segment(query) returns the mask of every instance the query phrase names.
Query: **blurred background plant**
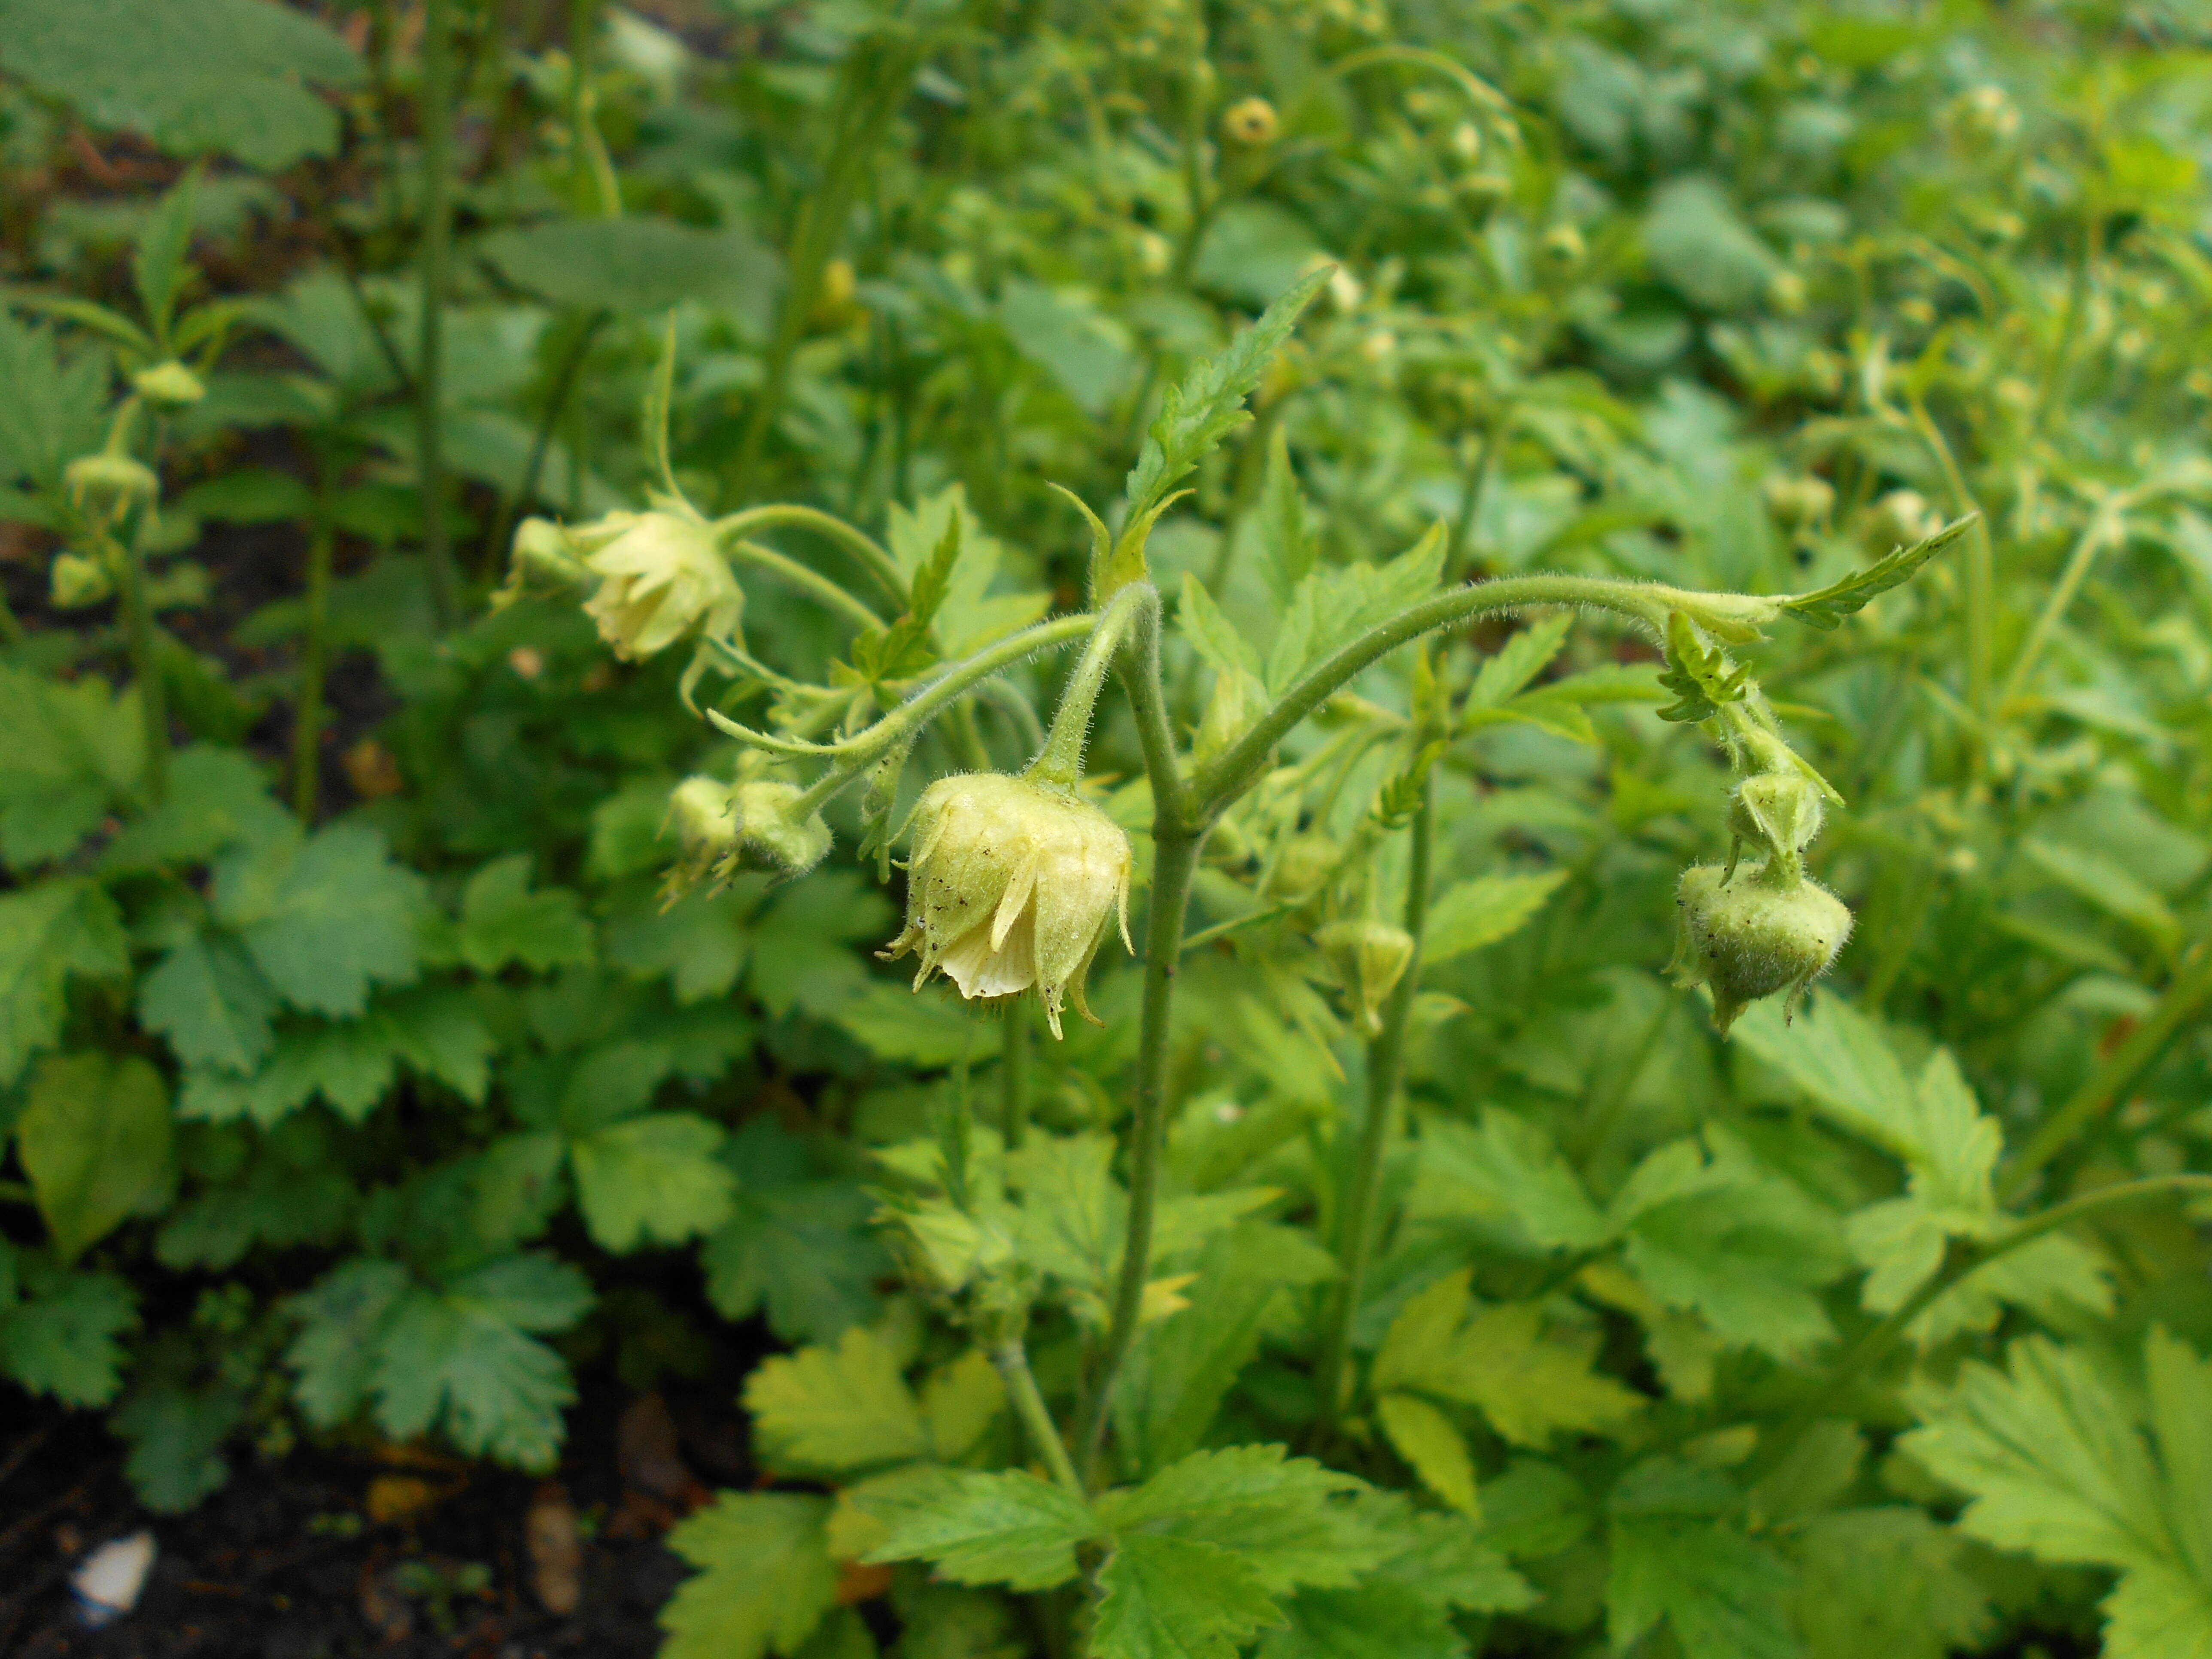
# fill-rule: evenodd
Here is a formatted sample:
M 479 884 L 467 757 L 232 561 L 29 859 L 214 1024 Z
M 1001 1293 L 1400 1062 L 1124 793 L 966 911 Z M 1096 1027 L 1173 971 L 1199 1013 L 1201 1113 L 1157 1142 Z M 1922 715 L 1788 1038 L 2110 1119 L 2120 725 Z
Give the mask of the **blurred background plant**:
M 174 1514 L 312 1444 L 416 1448 L 553 1471 L 581 1382 L 746 1398 L 750 1448 L 674 1542 L 700 1568 L 666 1614 L 675 1653 L 1039 1651 L 1087 1616 L 1036 1562 L 872 1567 L 907 1491 L 1023 1462 L 1024 1387 L 1071 1423 L 1113 1295 L 1141 968 L 1107 949 L 1059 1045 L 875 964 L 896 911 L 862 826 L 950 770 L 1019 769 L 1067 659 L 1029 661 L 922 735 L 900 795 L 831 805 L 838 851 L 803 882 L 750 871 L 665 907 L 680 779 L 759 787 L 689 698 L 750 726 L 821 737 L 896 701 L 923 635 L 946 659 L 1088 603 L 1089 503 L 1115 500 L 1168 390 L 1303 276 L 1334 268 L 1297 334 L 1151 535 L 1170 722 L 1204 764 L 1329 642 L 1443 580 L 1548 569 L 1768 595 L 1818 591 L 1972 514 L 1951 551 L 1853 620 L 1732 646 L 1841 797 L 1806 866 L 1857 912 L 1850 946 L 1796 1027 L 1762 1003 L 1726 1042 L 1665 978 L 1680 873 L 1742 830 L 1656 641 L 1544 616 L 1486 619 L 1359 678 L 1215 829 L 1197 874 L 1168 1063 L 1159 1296 L 1111 1403 L 1113 1479 L 1154 1480 L 1206 1449 L 1283 1442 L 1374 1484 L 1360 1584 L 1246 1560 L 1207 1579 L 1187 1650 L 1339 1653 L 1938 1654 L 2070 1640 L 2178 1659 L 2212 1641 L 2206 1239 L 2177 1194 L 2209 1165 L 2212 325 L 2212 32 L 2183 4 L 1110 4 L 0 0 L 0 1387 L 106 1414 L 143 1504 Z M 653 492 L 745 525 L 728 655 L 610 649 L 557 582 L 492 604 L 526 520 L 579 528 Z M 1112 697 L 1091 738 L 1090 798 L 1133 834 L 1140 913 L 1154 854 L 1140 732 Z M 1373 1194 L 1343 1191 L 1382 1012 L 1396 996 L 1407 1125 L 1376 1143 Z M 1051 1289 L 1012 1374 L 967 1297 L 990 1249 Z M 980 1255 L 922 1259 L 878 1207 L 975 1225 Z M 903 636 L 897 609 L 951 535 L 957 580 Z M 1344 1503 L 1319 1476 L 1283 1501 L 1301 1515 Z

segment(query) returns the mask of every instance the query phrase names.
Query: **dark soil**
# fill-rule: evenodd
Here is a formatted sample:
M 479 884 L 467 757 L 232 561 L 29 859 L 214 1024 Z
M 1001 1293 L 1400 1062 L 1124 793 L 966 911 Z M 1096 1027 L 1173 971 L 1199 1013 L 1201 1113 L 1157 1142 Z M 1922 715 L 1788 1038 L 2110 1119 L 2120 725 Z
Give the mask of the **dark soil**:
M 196 1511 L 182 1516 L 150 1516 L 136 1502 L 122 1474 L 122 1451 L 94 1414 L 46 1408 L 18 1416 L 0 1440 L 0 1653 L 20 1659 L 419 1659 L 465 1654 L 472 1659 L 523 1659 L 574 1653 L 599 1659 L 647 1659 L 662 1639 L 654 1616 L 689 1570 L 661 1541 L 664 1530 L 717 1485 L 744 1481 L 742 1422 L 723 1392 L 633 1397 L 607 1379 L 586 1381 L 556 1480 L 582 1521 L 581 1596 L 571 1614 L 548 1613 L 536 1592 L 525 1518 L 548 1484 L 526 1475 L 383 1449 L 304 1448 L 274 1463 L 237 1450 L 231 1482 Z M 136 1609 L 101 1630 L 87 1627 L 70 1590 L 69 1574 L 91 1549 L 146 1528 L 160 1550 Z M 416 1480 L 436 1498 L 406 1520 L 370 1520 L 372 1482 Z

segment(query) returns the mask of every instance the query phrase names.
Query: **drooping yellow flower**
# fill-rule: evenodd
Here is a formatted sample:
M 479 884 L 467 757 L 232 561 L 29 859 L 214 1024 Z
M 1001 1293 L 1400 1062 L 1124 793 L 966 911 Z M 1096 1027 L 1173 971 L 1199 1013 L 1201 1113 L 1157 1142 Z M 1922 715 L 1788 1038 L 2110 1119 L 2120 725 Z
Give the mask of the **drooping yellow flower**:
M 650 657 L 698 628 L 714 636 L 731 633 L 743 611 L 744 594 L 705 523 L 679 513 L 656 510 L 640 514 L 617 513 L 569 533 L 584 555 L 583 563 L 601 581 L 584 608 L 618 656 L 636 660 Z
M 952 978 L 965 998 L 998 998 L 1039 988 L 1051 1029 L 1059 1037 L 1063 1000 L 1095 1023 L 1084 999 L 1084 976 L 1109 927 L 1117 923 L 1126 948 L 1130 945 L 1126 915 L 1133 857 L 1127 836 L 1107 815 L 1067 790 L 1003 775 L 977 774 L 944 778 L 927 790 L 915 807 L 905 928 L 884 955 L 919 954 L 916 989 L 937 969 Z

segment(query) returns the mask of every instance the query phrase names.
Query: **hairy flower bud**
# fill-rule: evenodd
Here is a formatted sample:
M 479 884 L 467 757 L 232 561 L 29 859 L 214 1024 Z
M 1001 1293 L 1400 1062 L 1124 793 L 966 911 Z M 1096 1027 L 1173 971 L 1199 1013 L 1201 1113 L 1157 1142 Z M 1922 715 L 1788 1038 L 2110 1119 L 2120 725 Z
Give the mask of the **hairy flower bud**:
M 711 869 L 737 851 L 738 841 L 732 787 L 710 776 L 696 775 L 685 778 L 670 793 L 666 822 L 684 851 L 678 863 L 669 872 L 663 888 L 664 896 L 672 902 L 707 875 Z
M 1363 1032 L 1371 1036 L 1381 1033 L 1381 1008 L 1406 973 L 1415 952 L 1415 941 L 1407 931 L 1376 919 L 1332 922 L 1315 933 L 1316 942 L 1328 957 L 1346 992 L 1357 1001 L 1356 1022 Z
M 797 785 L 775 780 L 756 779 L 739 783 L 734 795 L 738 847 L 733 861 L 726 861 L 725 874 L 741 869 L 764 870 L 791 878 L 809 872 L 830 852 L 834 837 L 818 812 L 801 812 L 802 789 Z
M 1700 865 L 1686 871 L 1677 890 L 1682 930 L 1673 971 L 1681 987 L 1704 982 L 1712 990 L 1714 1023 L 1723 1036 L 1747 1004 L 1780 991 L 1789 992 L 1785 1016 L 1804 989 L 1832 964 L 1850 934 L 1853 919 L 1848 908 L 1815 881 L 1761 869 L 1731 881 L 1717 866 Z
M 1796 772 L 1761 773 L 1745 779 L 1738 787 L 1731 803 L 1729 822 L 1731 833 L 1738 841 L 1757 846 L 1770 860 L 1780 858 L 1786 871 L 1796 872 L 1797 856 L 1821 832 L 1826 810 L 1818 788 L 1808 780 Z
M 732 631 L 742 611 L 744 594 L 706 525 L 694 517 L 657 509 L 641 514 L 618 513 L 568 533 L 569 541 L 583 553 L 582 563 L 601 583 L 585 608 L 617 656 L 640 659 L 654 654 L 697 628 L 717 636 Z
M 1084 976 L 1110 926 L 1117 923 L 1127 947 L 1127 904 L 1133 858 L 1127 834 L 1102 811 L 1069 791 L 1000 774 L 975 774 L 944 778 L 927 790 L 915 808 L 906 926 L 884 955 L 919 954 L 915 988 L 940 968 L 969 999 L 1009 996 L 1038 987 L 1054 1036 L 1060 1036 L 1062 1000 L 1097 1024 L 1084 999 Z
M 133 388 L 147 404 L 164 411 L 178 411 L 197 405 L 205 397 L 205 386 L 200 377 L 183 363 L 172 359 L 137 372 L 131 378 Z
M 104 601 L 113 592 L 113 581 L 106 567 L 97 560 L 66 551 L 56 556 L 50 568 L 50 596 L 52 604 L 59 610 L 82 609 Z

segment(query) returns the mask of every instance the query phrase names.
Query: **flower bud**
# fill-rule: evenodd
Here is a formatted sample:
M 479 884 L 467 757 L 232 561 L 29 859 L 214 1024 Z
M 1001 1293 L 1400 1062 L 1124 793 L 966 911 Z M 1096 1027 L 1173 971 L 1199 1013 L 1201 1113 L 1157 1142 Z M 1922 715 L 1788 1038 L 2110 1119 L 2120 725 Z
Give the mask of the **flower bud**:
M 557 523 L 540 517 L 526 518 L 515 530 L 511 553 L 511 568 L 526 585 L 539 580 L 546 585 L 580 586 L 590 580 L 592 574 L 570 537 Z
M 799 786 L 779 781 L 757 779 L 741 782 L 735 790 L 735 812 L 738 846 L 734 860 L 726 860 L 719 873 L 726 876 L 738 870 L 763 870 L 794 878 L 811 870 L 830 851 L 833 836 L 818 812 L 801 813 L 799 806 L 804 793 Z
M 1729 821 L 1731 833 L 1741 841 L 1753 844 L 1771 858 L 1778 856 L 1794 869 L 1796 855 L 1820 833 L 1826 810 L 1818 787 L 1799 773 L 1763 773 L 1747 778 L 1738 786 L 1731 804 Z
M 568 533 L 568 540 L 586 553 L 581 562 L 601 583 L 584 608 L 618 657 L 636 659 L 652 656 L 697 628 L 716 636 L 732 632 L 742 612 L 744 595 L 705 523 L 690 515 L 657 510 L 641 514 L 617 513 Z
M 100 517 L 119 514 L 137 500 L 153 501 L 159 494 L 159 479 L 150 469 L 127 454 L 102 453 L 80 457 L 68 464 L 64 474 L 73 501 L 81 509 Z
M 1544 234 L 1540 246 L 1545 258 L 1558 270 L 1569 270 L 1580 264 L 1587 250 L 1584 238 L 1577 228 L 1571 224 L 1561 223 L 1553 226 Z
M 705 877 L 712 868 L 738 850 L 738 841 L 732 787 L 708 776 L 695 775 L 684 779 L 671 792 L 666 823 L 673 831 L 684 853 L 664 882 L 663 895 L 672 902 Z
M 199 377 L 182 362 L 172 359 L 139 371 L 131 377 L 133 388 L 148 404 L 164 411 L 179 411 L 197 404 L 205 397 L 205 387 Z
M 1314 939 L 1331 962 L 1342 985 L 1357 1003 L 1356 1024 L 1370 1037 L 1381 1033 L 1381 1008 L 1402 978 L 1414 955 L 1416 943 L 1407 931 L 1378 920 L 1339 921 L 1319 929 Z
M 915 988 L 940 968 L 969 999 L 1009 996 L 1038 987 L 1052 1031 L 1059 1037 L 1063 998 L 1095 1023 L 1084 999 L 1084 975 L 1110 926 L 1117 921 L 1127 947 L 1127 904 L 1133 858 L 1127 836 L 1107 815 L 1071 792 L 1001 774 L 974 774 L 945 778 L 931 786 L 915 805 L 905 928 L 884 955 L 919 954 Z
M 1834 489 L 1826 480 L 1813 475 L 1796 477 L 1778 474 L 1765 479 L 1761 492 L 1769 512 L 1777 521 L 1787 528 L 1796 529 L 1824 518 L 1833 508 Z
M 1850 934 L 1853 921 L 1849 908 L 1819 884 L 1805 878 L 1754 872 L 1730 882 L 1720 866 L 1700 865 L 1686 871 L 1677 890 L 1682 930 L 1673 969 L 1679 986 L 1705 982 L 1711 989 L 1715 1024 L 1723 1036 L 1748 1003 L 1786 989 L 1785 1017 L 1803 989 L 1832 964 Z
M 1224 112 L 1222 122 L 1223 135 L 1232 143 L 1255 149 L 1271 144 L 1279 134 L 1279 122 L 1276 110 L 1267 100 L 1255 96 L 1240 100 Z
M 1267 896 L 1277 902 L 1300 902 L 1315 896 L 1334 872 L 1343 851 L 1333 839 L 1317 831 L 1296 835 L 1285 844 L 1264 885 Z
M 71 610 L 90 606 L 108 599 L 113 591 L 113 582 L 106 568 L 99 561 L 66 551 L 55 556 L 50 569 L 50 599 L 55 609 Z

